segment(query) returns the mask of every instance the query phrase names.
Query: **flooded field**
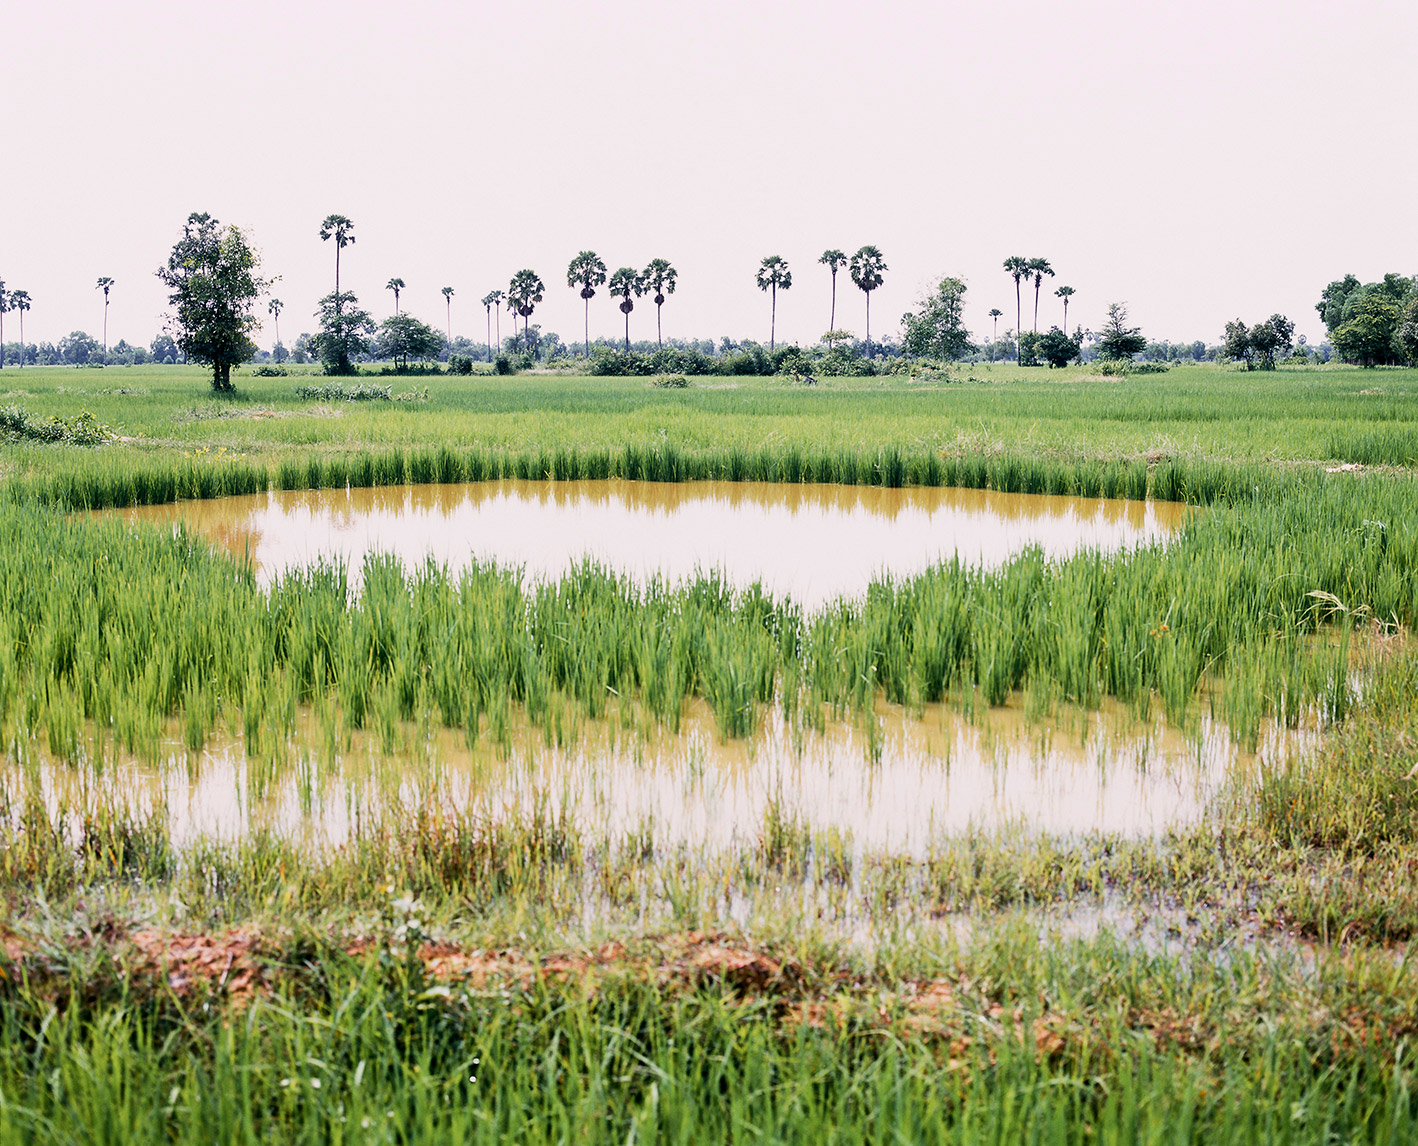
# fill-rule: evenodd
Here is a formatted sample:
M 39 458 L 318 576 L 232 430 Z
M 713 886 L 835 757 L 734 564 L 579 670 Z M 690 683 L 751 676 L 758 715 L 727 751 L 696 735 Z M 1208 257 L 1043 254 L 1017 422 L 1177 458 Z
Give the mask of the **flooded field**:
M 475 560 L 522 568 L 536 579 L 554 578 L 585 557 L 643 581 L 657 576 L 672 583 L 715 568 L 740 588 L 756 581 L 777 597 L 788 596 L 810 609 L 863 591 L 876 575 L 908 576 L 956 555 L 967 564 L 994 567 L 1030 545 L 1058 558 L 1086 547 L 1111 551 L 1164 538 L 1178 528 L 1187 509 L 1179 504 L 1012 494 L 950 488 L 887 488 L 714 482 L 661 483 L 619 481 L 538 482 L 511 480 L 472 484 L 274 492 L 246 497 L 196 501 L 124 511 L 128 520 L 182 523 L 238 557 L 249 556 L 263 582 L 322 558 L 343 560 L 356 580 L 364 557 L 371 552 L 395 553 L 408 568 L 429 558 L 456 571 Z

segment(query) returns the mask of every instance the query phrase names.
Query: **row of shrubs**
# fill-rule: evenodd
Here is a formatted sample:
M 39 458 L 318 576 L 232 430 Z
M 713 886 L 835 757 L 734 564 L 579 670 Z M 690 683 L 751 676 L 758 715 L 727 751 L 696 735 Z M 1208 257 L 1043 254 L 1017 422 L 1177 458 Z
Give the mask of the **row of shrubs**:
M 55 416 L 43 421 L 34 420 L 22 407 L 14 405 L 0 406 L 0 434 L 9 439 L 82 445 L 97 445 L 114 436 L 111 428 L 99 422 L 94 415 L 86 411 L 71 419 L 65 419 Z

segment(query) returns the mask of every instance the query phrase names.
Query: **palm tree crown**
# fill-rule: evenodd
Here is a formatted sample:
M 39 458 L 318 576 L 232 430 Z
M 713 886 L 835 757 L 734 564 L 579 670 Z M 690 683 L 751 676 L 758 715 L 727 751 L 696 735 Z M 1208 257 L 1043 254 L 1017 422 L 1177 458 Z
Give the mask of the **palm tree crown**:
M 1036 295 L 1034 313 L 1034 333 L 1037 333 L 1039 294 L 1043 277 L 1048 276 L 1052 277 L 1055 273 L 1047 259 L 1039 258 L 1028 259 L 1027 270 L 1033 276 Z
M 629 316 L 633 308 L 632 295 L 638 297 L 646 292 L 646 284 L 640 272 L 630 267 L 620 267 L 609 277 L 608 290 L 613 294 L 619 294 L 622 300 L 618 307 L 625 316 L 626 330 L 625 338 L 626 352 L 630 351 L 629 328 Z
M 1065 334 L 1067 334 L 1067 314 L 1069 303 L 1071 298 L 1076 292 L 1072 286 L 1062 285 L 1054 292 L 1056 296 L 1063 300 L 1064 312 L 1063 329 Z
M 654 258 L 641 274 L 647 293 L 653 292 L 653 300 L 657 307 L 657 344 L 662 346 L 661 318 L 661 309 L 667 296 L 675 292 L 677 280 L 677 270 L 664 258 Z
M 1020 256 L 1011 256 L 1003 261 L 1003 269 L 1013 278 L 1016 289 L 1017 315 L 1016 332 L 1022 330 L 1022 306 L 1020 286 L 1021 282 L 1030 272 L 1030 260 Z
M 509 309 L 522 316 L 524 320 L 524 337 L 529 329 L 529 319 L 534 310 L 535 305 L 543 300 L 545 285 L 538 275 L 530 269 L 524 269 L 517 272 L 510 281 L 507 295 Z
M 497 308 L 498 336 L 499 347 L 501 343 L 500 334 L 500 305 L 505 294 L 500 290 L 492 290 L 480 300 L 487 312 L 488 324 L 488 348 L 490 358 L 492 353 L 492 329 L 494 309 Z
M 391 277 L 386 284 L 386 289 L 393 291 L 395 297 L 396 309 L 396 315 L 399 311 L 399 300 L 401 290 L 405 288 L 406 284 L 402 278 L 395 277 Z
M 589 358 L 589 301 L 595 294 L 595 288 L 606 282 L 606 264 L 593 250 L 582 250 L 570 261 L 567 271 L 567 287 L 580 287 L 580 295 L 584 304 L 584 330 L 586 353 Z
M 756 274 L 756 281 L 760 290 L 771 291 L 772 300 L 770 334 L 770 352 L 774 349 L 776 333 L 776 293 L 778 289 L 789 290 L 792 284 L 792 275 L 786 260 L 776 255 L 764 257 Z
M 441 292 L 445 298 L 446 306 L 447 332 L 447 343 L 451 354 L 451 300 L 455 293 L 454 287 L 449 286 L 445 286 L 441 288 Z
M 868 357 L 871 357 L 870 322 L 870 293 L 878 288 L 884 280 L 884 272 L 889 269 L 885 263 L 883 253 L 875 245 L 864 245 L 851 257 L 849 271 L 853 281 L 866 295 L 866 337 Z

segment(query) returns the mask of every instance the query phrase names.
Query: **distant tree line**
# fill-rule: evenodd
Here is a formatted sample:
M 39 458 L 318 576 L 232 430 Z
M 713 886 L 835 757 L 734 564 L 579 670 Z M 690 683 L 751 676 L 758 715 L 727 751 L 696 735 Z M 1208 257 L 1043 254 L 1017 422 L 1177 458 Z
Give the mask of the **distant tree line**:
M 1418 276 L 1409 277 L 1390 272 L 1381 281 L 1364 284 L 1351 274 L 1327 284 L 1315 308 L 1324 321 L 1330 342 L 1342 361 L 1369 367 L 1388 365 L 1418 364 Z

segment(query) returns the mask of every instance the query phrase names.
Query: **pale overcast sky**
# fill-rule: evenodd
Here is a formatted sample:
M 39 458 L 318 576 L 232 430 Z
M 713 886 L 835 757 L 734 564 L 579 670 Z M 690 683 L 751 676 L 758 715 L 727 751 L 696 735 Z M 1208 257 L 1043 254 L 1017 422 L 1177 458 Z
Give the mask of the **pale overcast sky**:
M 666 335 L 768 339 L 769 300 L 753 284 L 758 260 L 779 253 L 791 263 L 795 285 L 778 299 L 779 340 L 815 341 L 828 326 L 829 275 L 815 260 L 826 247 L 881 246 L 891 271 L 872 301 L 873 336 L 888 335 L 931 279 L 949 273 L 969 282 L 967 321 L 981 335 L 994 305 L 1013 323 L 1013 285 L 999 265 L 1009 254 L 1049 257 L 1059 276 L 1047 284 L 1040 327 L 1060 319 L 1056 285 L 1075 287 L 1070 323 L 1099 324 L 1107 301 L 1124 300 L 1149 337 L 1218 341 L 1225 320 L 1287 313 L 1311 339 L 1323 332 L 1312 304 L 1332 277 L 1418 271 L 1417 1 L 1291 0 L 904 2 L 731 0 L 691 6 L 660 0 L 488 3 L 261 0 L 228 4 L 51 0 L 7 6 L 3 20 L 5 114 L 0 129 L 0 278 L 34 297 L 25 332 L 31 343 L 102 326 L 98 275 L 115 277 L 108 338 L 147 343 L 159 328 L 166 300 L 154 275 L 191 210 L 248 228 L 285 303 L 283 339 L 314 328 L 315 300 L 332 288 L 334 248 L 316 237 L 321 218 L 334 211 L 355 219 L 357 242 L 342 259 L 342 280 L 378 318 L 393 310 L 386 279 L 405 278 L 404 308 L 442 328 L 444 284 L 455 287 L 453 331 L 483 337 L 481 296 L 524 266 L 538 271 L 549 289 L 533 320 L 573 341 L 582 334 L 581 300 L 564 283 L 568 259 L 589 246 L 613 268 L 665 256 L 680 270 L 680 289 L 663 308 Z M 840 276 L 837 325 L 863 334 L 863 295 Z M 622 318 L 603 290 L 592 303 L 592 335 L 618 335 Z M 654 306 L 642 300 L 632 317 L 632 337 L 654 337 Z

